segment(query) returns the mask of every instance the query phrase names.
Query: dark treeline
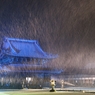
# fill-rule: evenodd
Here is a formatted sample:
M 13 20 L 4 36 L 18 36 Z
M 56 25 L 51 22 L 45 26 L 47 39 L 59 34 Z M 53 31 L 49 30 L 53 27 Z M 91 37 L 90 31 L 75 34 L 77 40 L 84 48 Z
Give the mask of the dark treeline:
M 40 44 L 44 51 L 55 54 L 59 55 L 60 56 L 56 59 L 51 63 L 50 63 L 52 67 L 55 66 L 71 73 L 71 72 L 79 70 L 78 72 L 82 69 L 95 67 L 95 34 L 95 0 L 0 0 L 0 41 L 2 41 L 2 37 L 6 36 L 9 37 L 27 39 L 34 39 L 38 40 Z

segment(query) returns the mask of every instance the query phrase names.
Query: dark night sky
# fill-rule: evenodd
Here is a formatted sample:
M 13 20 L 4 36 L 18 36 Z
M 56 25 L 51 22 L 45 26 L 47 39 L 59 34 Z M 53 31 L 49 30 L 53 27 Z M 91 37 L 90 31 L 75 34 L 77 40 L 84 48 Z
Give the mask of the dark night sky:
M 89 64 L 93 67 L 95 67 L 95 66 L 93 66 L 95 63 L 95 0 L 0 0 L 0 37 L 2 42 L 2 37 L 5 36 L 17 38 L 32 39 L 37 39 L 40 43 L 41 47 L 46 51 L 52 53 L 57 54 L 60 56 L 51 64 L 54 64 L 59 67 L 64 69 L 71 68 L 83 68 Z

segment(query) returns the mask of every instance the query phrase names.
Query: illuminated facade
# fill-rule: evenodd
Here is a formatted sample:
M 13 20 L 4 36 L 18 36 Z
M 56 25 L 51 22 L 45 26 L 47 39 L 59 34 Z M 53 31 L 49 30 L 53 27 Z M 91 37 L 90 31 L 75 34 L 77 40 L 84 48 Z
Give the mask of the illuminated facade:
M 61 70 L 55 70 L 51 68 L 53 67 L 49 67 L 45 64 L 48 62 L 52 59 L 56 58 L 58 56 L 56 55 L 49 54 L 43 51 L 39 45 L 38 41 L 36 40 L 28 40 L 12 38 L 5 37 L 3 40 L 1 47 L 0 60 L 0 66 L 1 78 L 0 82 L 1 82 L 3 77 L 7 77 L 9 81 L 12 80 L 8 77 L 10 76 L 11 77 L 16 77 L 14 81 L 19 81 L 17 80 L 16 79 L 21 78 L 22 78 L 22 85 L 25 85 L 25 82 L 31 82 L 33 84 L 35 79 L 39 79 L 40 83 L 42 81 L 43 83 L 43 79 L 46 80 L 50 80 L 50 76 L 53 74 L 60 74 L 61 72 Z M 4 79 L 3 80 L 4 82 Z

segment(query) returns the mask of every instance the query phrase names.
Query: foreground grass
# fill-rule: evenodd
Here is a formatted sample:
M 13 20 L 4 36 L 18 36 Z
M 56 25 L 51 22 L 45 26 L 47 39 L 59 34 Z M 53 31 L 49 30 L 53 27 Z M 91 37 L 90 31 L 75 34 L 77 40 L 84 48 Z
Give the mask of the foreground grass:
M 76 92 L 64 92 L 66 91 L 59 92 L 61 91 L 53 92 L 40 92 L 36 91 L 38 92 L 34 91 L 2 91 L 4 92 L 0 92 L 0 95 L 95 95 L 95 93 L 90 93 Z

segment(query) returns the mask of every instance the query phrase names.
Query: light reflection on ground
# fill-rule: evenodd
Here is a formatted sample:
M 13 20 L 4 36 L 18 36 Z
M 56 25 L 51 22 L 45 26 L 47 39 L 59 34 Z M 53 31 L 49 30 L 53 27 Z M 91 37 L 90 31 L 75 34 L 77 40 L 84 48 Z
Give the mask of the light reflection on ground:
M 47 94 L 47 95 L 51 95 L 52 93 L 48 91 L 50 90 L 50 88 L 49 89 L 22 89 L 20 90 L 20 89 L 0 89 L 0 95 L 17 95 L 18 93 L 19 95 L 24 95 L 25 94 L 25 95 L 30 95 L 31 94 L 32 95 L 32 94 L 35 94 L 36 95 L 37 94 L 37 95 L 41 95 L 41 94 L 44 95 Z M 93 87 L 93 88 L 90 88 L 90 87 L 68 87 L 68 88 L 55 88 L 56 89 L 56 92 L 55 93 L 57 95 L 59 93 L 61 95 L 62 93 L 76 93 L 76 95 L 78 94 L 79 95 L 78 93 L 84 93 L 85 92 L 85 94 L 89 95 L 86 92 L 92 92 L 95 93 L 95 88 Z M 93 95 L 93 94 L 90 94 L 90 95 Z M 65 95 L 65 94 L 64 94 Z M 66 95 L 67 95 L 67 94 Z

